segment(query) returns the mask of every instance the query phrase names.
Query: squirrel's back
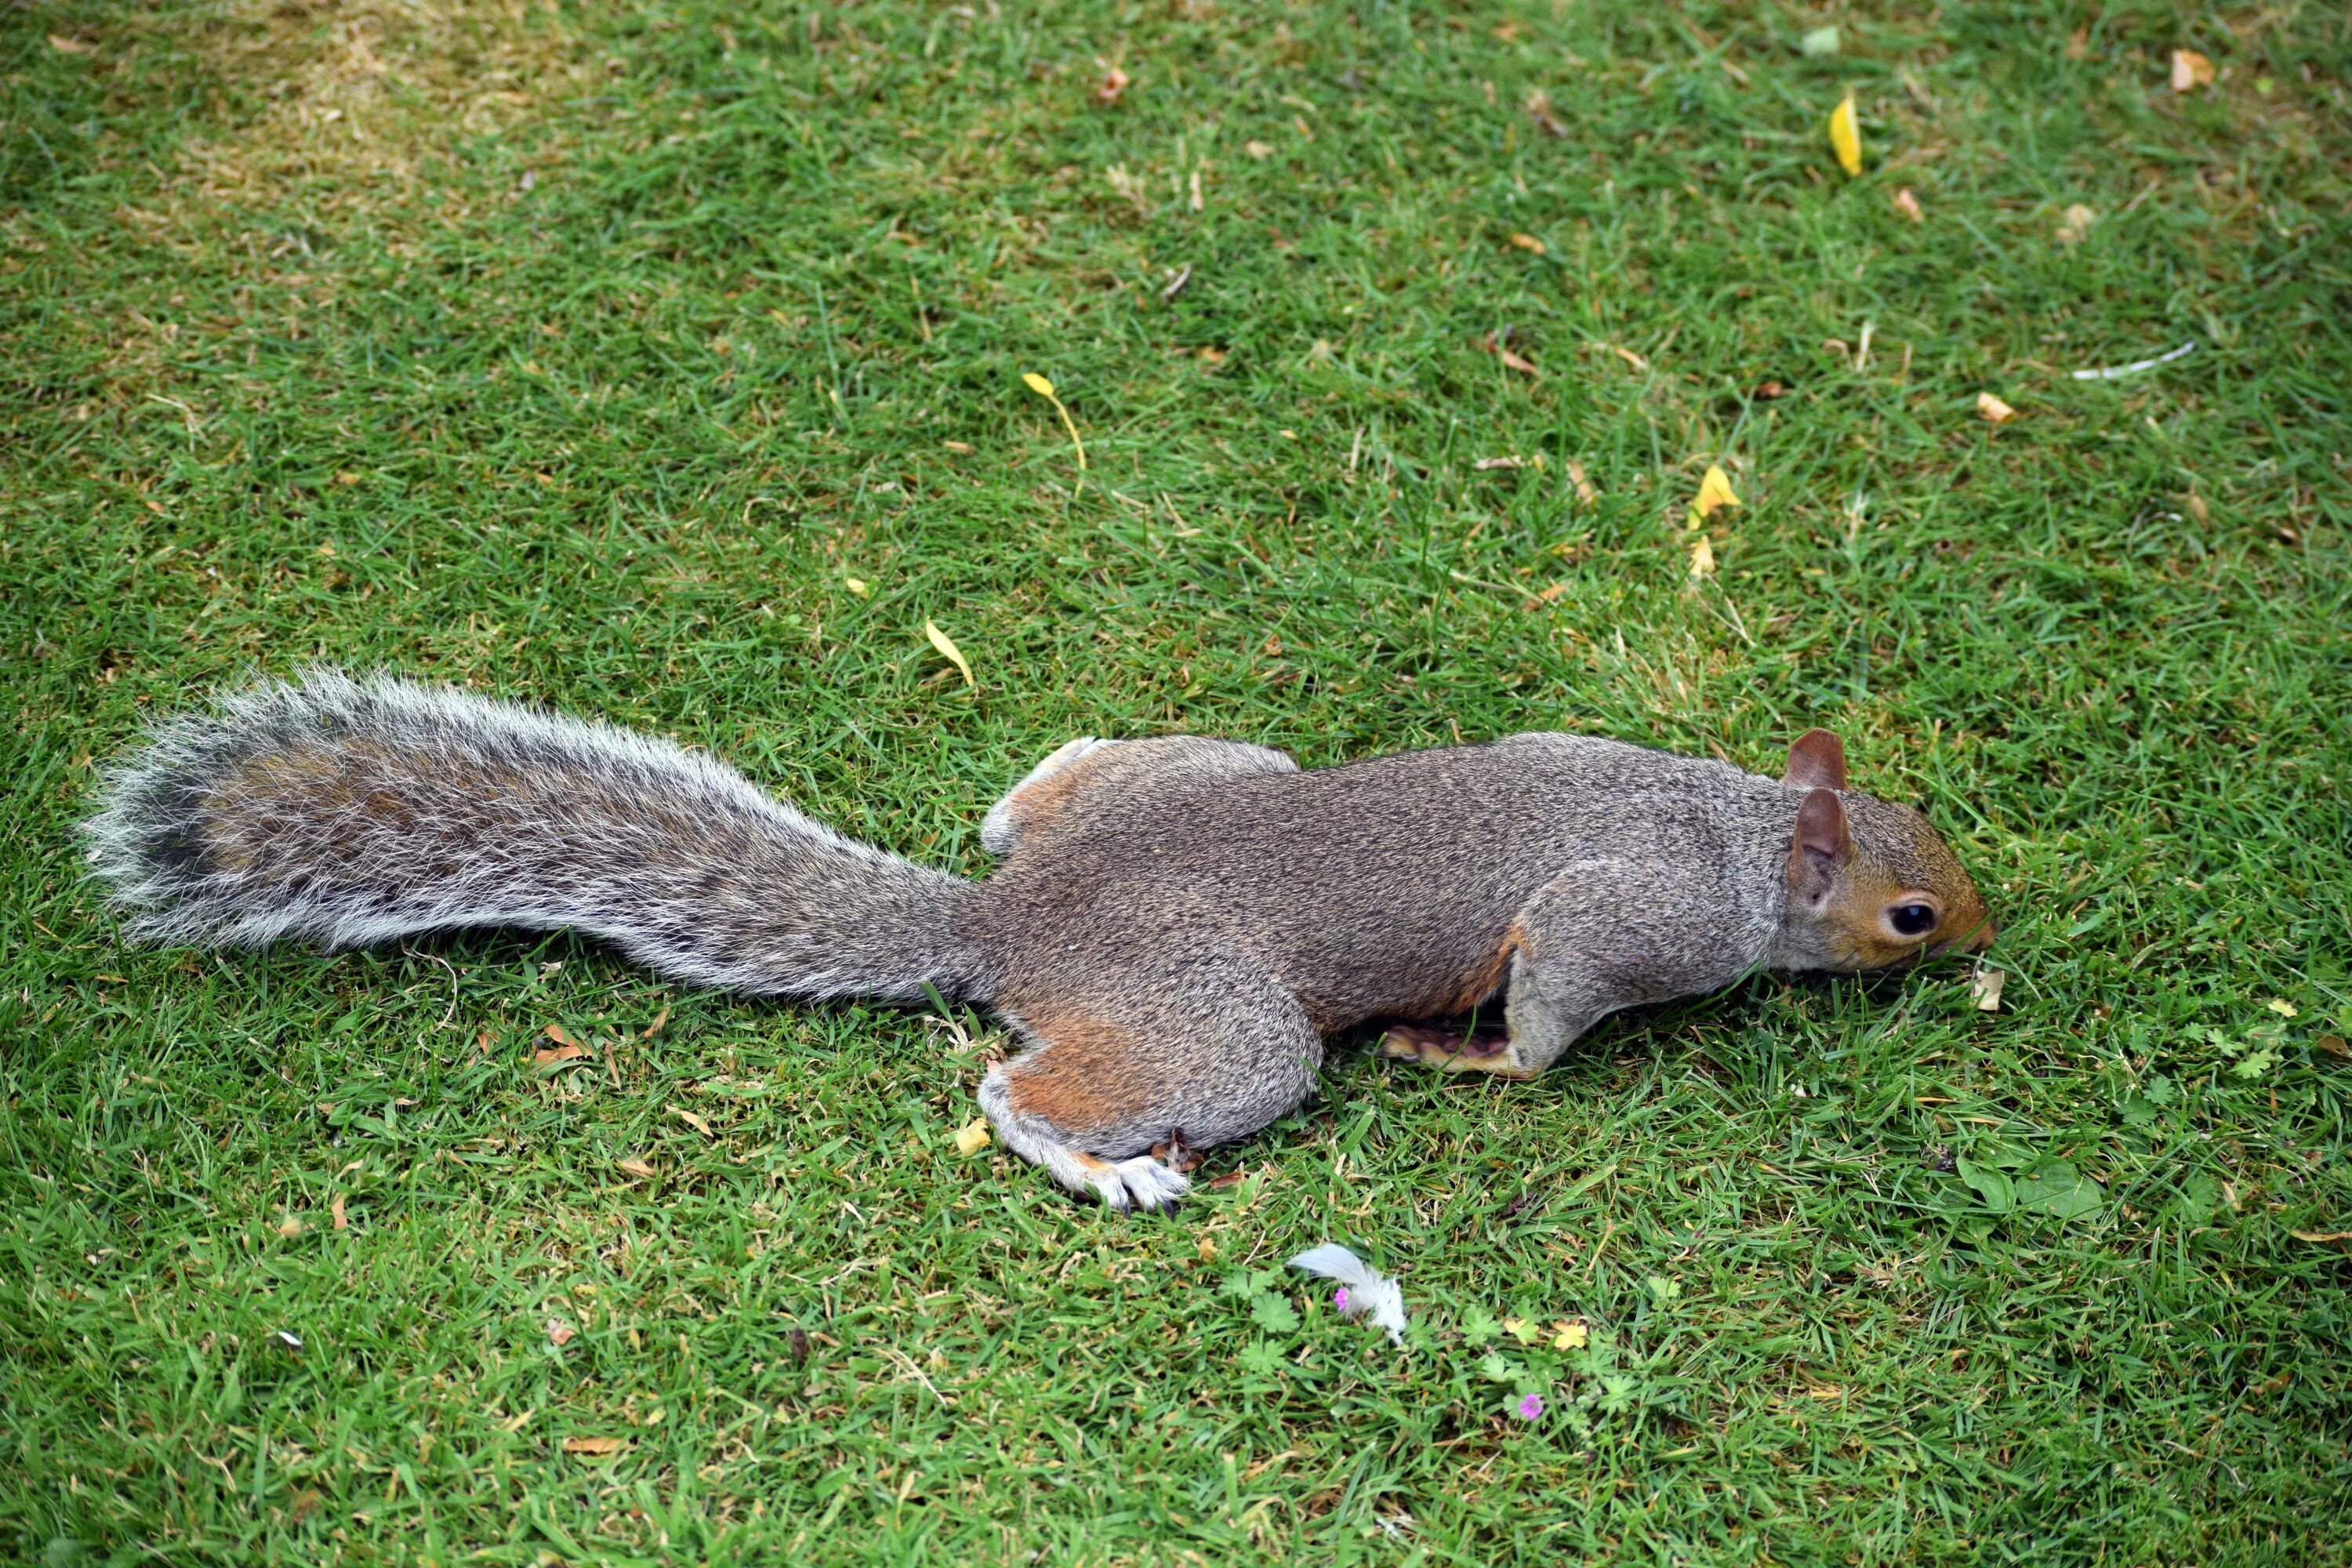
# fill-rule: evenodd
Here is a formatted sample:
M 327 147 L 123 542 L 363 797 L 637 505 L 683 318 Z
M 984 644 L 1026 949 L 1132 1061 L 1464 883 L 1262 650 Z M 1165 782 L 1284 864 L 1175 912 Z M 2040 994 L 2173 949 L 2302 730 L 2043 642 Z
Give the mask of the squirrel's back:
M 1779 875 L 1796 803 L 1778 783 L 1725 764 L 1576 734 L 1528 733 L 1478 745 L 1388 754 L 1321 770 L 1268 770 L 1204 780 L 1163 773 L 1108 779 L 1024 841 L 1010 861 L 977 890 L 973 928 L 1012 974 L 1064 984 L 1134 946 L 1217 946 L 1265 963 L 1326 1029 L 1376 1016 L 1428 1016 L 1468 1011 L 1497 989 L 1513 941 L 1512 919 L 1539 889 L 1579 862 L 1663 856 L 1654 883 L 1676 910 L 1738 910 L 1737 932 L 1685 915 L 1689 941 L 1715 950 L 1761 945 L 1784 896 Z

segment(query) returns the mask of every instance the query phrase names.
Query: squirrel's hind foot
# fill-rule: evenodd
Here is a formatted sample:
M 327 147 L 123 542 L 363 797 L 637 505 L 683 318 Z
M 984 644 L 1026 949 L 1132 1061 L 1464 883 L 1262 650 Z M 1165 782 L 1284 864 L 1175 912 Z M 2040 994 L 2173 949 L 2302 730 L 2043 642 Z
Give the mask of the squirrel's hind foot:
M 1011 1104 L 1009 1081 L 1003 1067 L 994 1067 L 985 1075 L 978 1095 L 982 1108 L 1010 1152 L 1045 1168 L 1057 1183 L 1073 1193 L 1096 1195 L 1107 1207 L 1122 1212 L 1172 1210 L 1192 1184 L 1182 1173 L 1148 1154 L 1111 1161 L 1084 1152 L 1052 1135 L 1041 1119 L 1021 1113 Z

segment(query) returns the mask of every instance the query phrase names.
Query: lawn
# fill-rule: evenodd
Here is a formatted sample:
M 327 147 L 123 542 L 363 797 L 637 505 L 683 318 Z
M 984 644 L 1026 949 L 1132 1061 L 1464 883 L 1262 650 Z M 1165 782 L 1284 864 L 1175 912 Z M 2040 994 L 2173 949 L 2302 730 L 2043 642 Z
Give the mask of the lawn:
M 1247 5 L 1234 0 L 823 6 L 661 0 L 32 0 L 0 47 L 0 1555 L 30 1563 L 2341 1563 L 2352 1500 L 2351 726 L 2352 104 L 2341 6 L 2125 4 Z M 978 875 L 987 804 L 1069 736 L 1200 731 L 1282 746 L 1308 764 L 1542 727 L 1619 736 L 1769 769 L 1808 725 L 1841 731 L 1863 787 L 1927 808 L 1993 900 L 2005 994 L 1984 1012 L 1958 964 L 1868 981 L 1779 976 L 1609 1021 L 1534 1085 L 1445 1079 L 1341 1042 L 1312 1106 L 1211 1161 L 1178 1217 L 1135 1220 L 1075 1204 L 999 1148 L 957 1152 L 996 1031 L 986 1018 L 858 1005 L 802 1011 L 665 985 L 586 942 L 469 932 L 341 955 L 128 950 L 81 875 L 71 832 L 105 757 L 206 688 L 320 659 L 408 671 L 631 723 L 711 749 L 845 832 Z M 1400 1350 L 1281 1264 L 1336 1238 L 1401 1278 L 1414 1325 Z M 1706 520 L 1706 574 L 1685 514 L 1710 464 L 1741 500 Z M 1822 128 L 1851 92 L 1865 161 L 1848 177 Z M 590 1047 L 586 1068 L 535 1062 L 551 1025 Z M 974 688 L 926 640 L 929 620 L 969 656 Z

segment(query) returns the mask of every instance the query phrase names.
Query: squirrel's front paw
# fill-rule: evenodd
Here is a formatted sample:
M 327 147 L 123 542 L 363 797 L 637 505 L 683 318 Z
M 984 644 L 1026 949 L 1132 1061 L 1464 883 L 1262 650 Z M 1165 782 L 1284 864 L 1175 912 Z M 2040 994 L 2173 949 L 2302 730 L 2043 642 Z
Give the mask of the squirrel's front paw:
M 1533 1073 L 1517 1063 L 1506 1037 L 1487 1035 L 1456 1035 L 1423 1026 L 1399 1025 L 1391 1027 L 1381 1042 L 1381 1054 L 1389 1058 L 1413 1060 L 1451 1072 L 1479 1072 L 1515 1079 L 1533 1077 Z

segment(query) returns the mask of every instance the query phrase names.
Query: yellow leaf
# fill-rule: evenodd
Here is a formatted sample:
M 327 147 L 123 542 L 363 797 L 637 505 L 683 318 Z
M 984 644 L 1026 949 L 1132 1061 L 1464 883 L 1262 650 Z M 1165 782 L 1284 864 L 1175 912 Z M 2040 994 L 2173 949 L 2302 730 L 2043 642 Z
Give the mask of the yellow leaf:
M 1711 466 L 1705 471 L 1700 488 L 1689 509 L 1688 526 L 1696 527 L 1724 507 L 1738 508 L 1742 504 L 1720 466 Z
M 2170 85 L 2175 93 L 2186 93 L 2200 86 L 2212 82 L 2215 79 L 2215 68 L 2209 58 L 2195 50 L 2175 49 L 2170 56 Z
M 1980 416 L 1996 425 L 2005 424 L 2016 417 L 2017 410 L 1991 392 L 1981 392 L 1977 399 L 1976 407 Z
M 955 1142 L 959 1153 L 967 1157 L 988 1146 L 992 1139 L 990 1126 L 984 1116 L 974 1120 L 958 1131 L 955 1136 Z
M 853 575 L 845 578 L 845 585 L 853 595 L 862 597 L 866 596 L 870 590 L 866 581 Z
M 605 1456 L 618 1452 L 623 1447 L 623 1439 L 607 1436 L 573 1436 L 563 1439 L 562 1449 L 567 1454 L 588 1456 Z
M 348 1228 L 348 1223 L 345 1212 L 345 1194 L 338 1193 L 333 1196 L 331 1205 L 331 1214 L 333 1228 L 340 1231 Z
M 642 1157 L 632 1156 L 617 1161 L 618 1169 L 633 1176 L 646 1178 L 652 1177 L 656 1173 L 654 1167 Z
M 715 1138 L 715 1133 L 709 1123 L 705 1118 L 678 1107 L 671 1106 L 669 1110 L 707 1138 Z
M 1543 1331 L 1539 1326 L 1527 1320 L 1514 1317 L 1505 1320 L 1502 1325 L 1503 1329 L 1525 1344 L 1532 1344 L 1542 1336 Z
M 1827 128 L 1828 137 L 1840 164 L 1850 176 L 1856 176 L 1862 172 L 1863 161 L 1862 146 L 1853 99 L 1849 94 L 1829 118 Z
M 1216 1247 L 1213 1239 L 1205 1235 L 1196 1239 L 1196 1251 L 1202 1263 L 1213 1263 L 1218 1256 Z
M 2095 210 L 2078 202 L 2065 208 L 2056 237 L 2060 243 L 2070 246 L 2076 245 L 2085 238 L 2097 216 Z
M 47 40 L 53 49 L 65 54 L 86 55 L 93 52 L 93 45 L 60 35 L 49 35 Z
M 977 688 L 971 665 L 953 641 L 930 620 L 927 619 L 924 625 L 924 631 L 929 643 L 958 669 L 969 688 Z
M 1033 373 L 1024 373 L 1023 379 L 1029 389 L 1050 401 L 1063 423 L 1075 447 L 1079 477 L 1073 489 L 1073 500 L 1083 490 L 1084 479 L 1087 465 L 1084 446 L 1074 419 L 1056 395 L 1053 383 L 1045 376 Z
M 293 1237 L 301 1235 L 305 1228 L 304 1222 L 295 1216 L 288 1215 L 277 1226 L 278 1233 L 283 1237 Z
M 1539 239 L 1525 233 L 1514 233 L 1509 237 L 1509 243 L 1513 246 L 1536 255 L 1546 254 L 1546 245 Z
M 2269 1010 L 2284 1017 L 2292 1018 L 2297 1016 L 2299 1011 L 2294 1004 L 2282 998 L 2273 1000 L 2266 1005 Z
M 1692 546 L 1689 570 L 1692 579 L 1698 579 L 1713 574 L 1716 569 L 1716 562 L 1710 542 L 1705 534 L 1696 535 Z
M 1589 1331 L 1587 1326 L 1581 1320 L 1555 1322 L 1554 1328 L 1557 1331 L 1552 1340 L 1552 1348 L 1562 1351 L 1585 1348 L 1589 1342 Z
M 1598 499 L 1598 492 L 1591 482 L 1580 461 L 1570 459 L 1567 465 L 1567 471 L 1581 504 L 1591 505 Z
M 1924 212 L 1913 188 L 1906 186 L 1898 189 L 1892 198 L 1893 204 L 1900 214 L 1915 225 L 1924 223 Z

